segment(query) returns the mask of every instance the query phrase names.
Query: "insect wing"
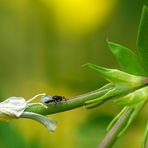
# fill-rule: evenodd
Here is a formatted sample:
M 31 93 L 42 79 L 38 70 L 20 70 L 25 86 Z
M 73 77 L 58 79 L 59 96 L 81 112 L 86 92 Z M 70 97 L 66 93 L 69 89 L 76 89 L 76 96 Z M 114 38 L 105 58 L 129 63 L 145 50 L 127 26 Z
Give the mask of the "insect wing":
M 42 96 L 41 99 L 42 102 L 45 103 L 53 102 L 53 100 L 52 96 Z

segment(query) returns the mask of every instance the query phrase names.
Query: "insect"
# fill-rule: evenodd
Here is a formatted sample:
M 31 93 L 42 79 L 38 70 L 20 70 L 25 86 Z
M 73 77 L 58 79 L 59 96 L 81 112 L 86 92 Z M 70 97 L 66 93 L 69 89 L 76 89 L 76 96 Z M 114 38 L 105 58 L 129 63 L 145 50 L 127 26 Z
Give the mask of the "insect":
M 45 95 L 47 96 L 42 96 L 41 99 L 42 102 L 47 104 L 53 102 L 59 102 L 63 100 L 64 99 L 65 100 L 67 99 L 63 96 L 49 96 Z

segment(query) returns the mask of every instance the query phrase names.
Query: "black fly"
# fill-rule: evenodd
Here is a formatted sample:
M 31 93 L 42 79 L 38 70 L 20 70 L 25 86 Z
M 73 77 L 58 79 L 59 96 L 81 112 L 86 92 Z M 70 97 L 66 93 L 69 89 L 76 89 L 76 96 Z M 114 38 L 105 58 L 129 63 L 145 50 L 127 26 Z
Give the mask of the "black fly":
M 50 103 L 55 102 L 59 102 L 63 100 L 64 99 L 65 100 L 67 99 L 63 96 L 49 96 L 45 95 L 47 96 L 42 96 L 41 99 L 42 102 L 47 104 Z

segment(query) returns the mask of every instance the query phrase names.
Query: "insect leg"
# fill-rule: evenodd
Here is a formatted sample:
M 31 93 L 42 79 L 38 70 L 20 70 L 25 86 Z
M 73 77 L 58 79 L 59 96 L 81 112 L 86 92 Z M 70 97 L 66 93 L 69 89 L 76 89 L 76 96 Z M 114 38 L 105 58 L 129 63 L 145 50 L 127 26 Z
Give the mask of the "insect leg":
M 66 102 L 68 100 L 63 96 L 63 98 Z

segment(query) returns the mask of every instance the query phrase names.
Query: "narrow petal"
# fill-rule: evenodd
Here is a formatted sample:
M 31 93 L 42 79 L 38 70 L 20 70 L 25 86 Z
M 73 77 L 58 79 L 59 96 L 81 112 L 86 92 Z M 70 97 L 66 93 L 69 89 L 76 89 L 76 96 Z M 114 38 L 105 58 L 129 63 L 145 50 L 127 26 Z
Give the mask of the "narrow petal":
M 52 119 L 51 119 L 39 114 L 30 112 L 24 112 L 21 116 L 21 118 L 27 118 L 32 119 L 36 121 L 41 123 L 42 124 L 47 128 L 48 128 L 49 131 L 54 132 L 56 128 L 56 121 Z

